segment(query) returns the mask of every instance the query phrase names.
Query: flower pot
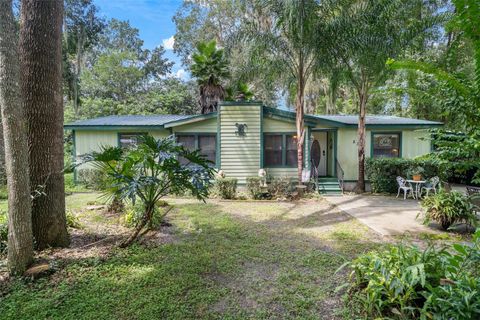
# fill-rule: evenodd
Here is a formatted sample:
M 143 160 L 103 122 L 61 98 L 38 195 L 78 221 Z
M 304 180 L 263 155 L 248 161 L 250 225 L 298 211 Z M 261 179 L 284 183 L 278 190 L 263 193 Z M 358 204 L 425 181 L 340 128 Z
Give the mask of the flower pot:
M 415 174 L 417 175 L 413 175 L 413 177 L 412 177 L 414 181 L 421 181 L 422 177 L 420 174 Z

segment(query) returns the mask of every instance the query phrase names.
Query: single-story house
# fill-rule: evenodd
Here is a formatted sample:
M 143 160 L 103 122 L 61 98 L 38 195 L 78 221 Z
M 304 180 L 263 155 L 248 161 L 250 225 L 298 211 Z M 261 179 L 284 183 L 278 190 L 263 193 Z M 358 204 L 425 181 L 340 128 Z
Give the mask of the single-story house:
M 264 168 L 270 176 L 297 177 L 297 165 L 295 112 L 265 106 L 260 102 L 222 102 L 217 112 L 199 115 L 157 115 L 143 116 L 137 115 L 101 117 L 94 119 L 76 121 L 65 125 L 65 129 L 73 131 L 74 147 L 74 156 L 77 160 L 84 154 L 97 150 L 102 146 L 127 146 L 136 142 L 136 137 L 147 132 L 157 138 L 175 135 L 179 141 L 189 148 L 197 148 L 210 160 L 229 177 L 237 177 L 239 184 L 244 184 L 247 177 L 258 176 L 259 169 Z M 342 173 L 346 189 L 352 188 L 358 176 L 357 143 L 358 116 L 352 115 L 305 115 L 306 138 L 305 145 L 305 167 L 309 170 L 314 162 L 317 166 L 319 176 L 324 178 L 325 183 L 335 183 Z M 366 157 L 396 157 L 413 158 L 431 152 L 431 143 L 427 129 L 442 126 L 442 123 L 422 120 L 382 115 L 366 116 Z M 84 169 L 86 165 L 76 168 L 76 171 Z M 317 158 L 312 162 L 312 155 Z

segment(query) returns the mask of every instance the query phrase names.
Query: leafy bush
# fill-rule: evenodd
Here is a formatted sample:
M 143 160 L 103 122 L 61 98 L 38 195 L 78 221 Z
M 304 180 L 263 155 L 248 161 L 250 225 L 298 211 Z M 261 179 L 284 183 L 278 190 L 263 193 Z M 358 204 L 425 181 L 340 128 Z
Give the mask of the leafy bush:
M 426 178 L 430 178 L 438 175 L 442 181 L 446 179 L 446 172 L 444 166 L 440 161 L 429 159 L 414 159 L 392 158 L 366 158 L 366 175 L 371 184 L 372 192 L 383 193 L 396 193 L 398 188 L 396 181 L 396 177 L 399 176 L 410 178 L 411 172 L 416 171 L 423 170 L 422 176 Z
M 79 218 L 76 216 L 75 216 L 73 212 L 69 210 L 67 210 L 66 213 L 66 218 L 67 226 L 74 229 L 79 229 L 83 228 L 82 224 L 80 222 Z
M 141 221 L 144 213 L 144 207 L 140 204 L 131 205 L 125 210 L 125 214 L 123 216 L 123 223 L 126 227 L 130 227 L 132 228 L 138 225 Z M 156 204 L 150 221 L 146 229 L 155 229 L 161 226 L 164 221 L 167 211 L 165 208 L 169 206 L 167 202 L 160 200 Z
M 248 192 L 253 199 L 258 200 L 268 198 L 269 195 L 267 190 L 266 189 L 262 187 L 262 180 L 264 180 L 260 177 L 247 177 L 246 182 L 246 187 Z
M 433 248 L 429 248 L 423 252 L 416 247 L 406 247 L 400 244 L 382 252 L 373 252 L 365 254 L 348 264 L 353 271 L 351 276 L 353 281 L 352 289 L 361 305 L 364 312 L 369 316 L 392 316 L 397 313 L 413 319 L 418 312 L 418 307 L 424 299 L 420 292 L 426 288 L 427 283 L 438 286 L 443 275 L 440 258 L 437 251 Z M 417 308 L 411 309 L 412 305 Z
M 273 177 L 269 180 L 268 185 L 268 191 L 271 196 L 275 198 L 284 197 L 288 197 L 293 191 L 294 190 L 293 183 L 292 179 L 291 179 L 287 177 Z
M 222 199 L 233 199 L 236 197 L 237 185 L 237 179 L 235 178 L 217 178 L 215 182 L 216 189 L 219 195 Z
M 359 307 L 365 318 L 383 317 L 402 319 L 478 319 L 480 315 L 479 275 L 480 259 L 480 230 L 473 236 L 473 244 L 454 244 L 449 248 L 437 248 L 430 246 L 422 250 L 415 246 L 395 245 L 384 251 L 367 253 L 341 267 L 347 266 L 352 270 L 350 278 L 349 289 L 350 297 L 349 301 L 355 308 Z
M 1 187 L 0 185 L 0 200 L 4 200 L 8 199 L 8 192 L 7 187 L 2 185 Z
M 424 211 L 424 224 L 428 224 L 432 221 L 438 222 L 445 230 L 454 224 L 459 223 L 466 223 L 475 227 L 477 220 L 473 210 L 474 206 L 473 205 L 468 197 L 456 191 L 448 192 L 441 190 L 436 194 L 432 195 L 424 199 L 421 204 Z
M 87 188 L 95 190 L 104 190 L 108 184 L 106 174 L 100 170 L 96 169 L 77 169 L 77 178 L 78 182 L 86 186 Z

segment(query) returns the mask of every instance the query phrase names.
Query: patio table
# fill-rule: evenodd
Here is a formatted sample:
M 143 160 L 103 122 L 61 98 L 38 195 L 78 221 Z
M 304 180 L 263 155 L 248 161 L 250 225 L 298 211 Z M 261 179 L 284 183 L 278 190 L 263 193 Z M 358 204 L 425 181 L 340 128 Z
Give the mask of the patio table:
M 421 195 L 421 186 L 427 182 L 428 181 L 422 180 L 418 180 L 420 181 L 414 180 L 405 180 L 409 183 L 414 185 L 413 187 L 413 191 L 414 199 L 420 199 Z

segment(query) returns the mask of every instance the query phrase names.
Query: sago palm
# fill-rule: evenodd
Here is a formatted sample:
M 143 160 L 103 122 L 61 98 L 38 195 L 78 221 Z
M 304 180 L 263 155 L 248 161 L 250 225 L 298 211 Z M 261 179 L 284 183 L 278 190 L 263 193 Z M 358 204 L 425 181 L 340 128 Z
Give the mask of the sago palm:
M 202 114 L 210 112 L 216 111 L 219 101 L 223 100 L 225 96 L 225 90 L 222 84 L 222 82 L 229 77 L 228 64 L 224 55 L 224 50 L 217 48 L 215 40 L 207 42 L 202 42 L 197 45 L 197 50 L 192 56 L 193 63 L 190 68 L 192 76 L 196 78 L 199 86 L 199 102 Z

